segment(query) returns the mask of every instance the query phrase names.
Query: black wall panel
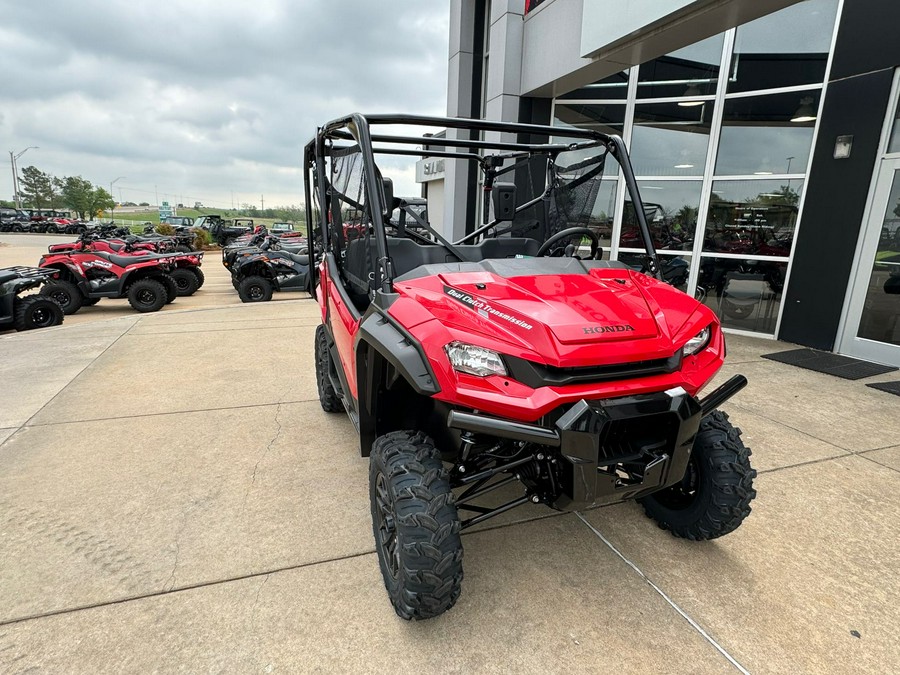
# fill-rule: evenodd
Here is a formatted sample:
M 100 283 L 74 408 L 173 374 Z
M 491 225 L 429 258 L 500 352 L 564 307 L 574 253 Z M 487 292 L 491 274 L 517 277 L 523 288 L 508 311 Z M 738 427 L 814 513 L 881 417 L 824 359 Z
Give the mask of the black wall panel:
M 835 80 L 900 65 L 900 3 L 896 0 L 845 0 L 840 25 L 830 79 Z
M 826 350 L 833 350 L 875 163 L 893 76 L 892 69 L 830 83 L 826 97 L 810 175 L 807 182 L 805 202 L 790 280 L 785 297 L 780 339 Z M 846 134 L 854 135 L 851 158 L 842 160 L 832 159 L 836 136 Z
M 878 147 L 890 97 L 894 68 L 900 65 L 900 3 L 893 0 L 845 0 L 830 78 L 822 113 L 812 166 L 806 185 L 805 204 L 792 266 L 791 278 L 785 294 L 780 339 L 826 350 L 834 348 L 843 305 L 874 170 L 878 159 Z M 833 153 L 836 136 L 853 134 L 852 156 L 848 159 L 834 160 Z

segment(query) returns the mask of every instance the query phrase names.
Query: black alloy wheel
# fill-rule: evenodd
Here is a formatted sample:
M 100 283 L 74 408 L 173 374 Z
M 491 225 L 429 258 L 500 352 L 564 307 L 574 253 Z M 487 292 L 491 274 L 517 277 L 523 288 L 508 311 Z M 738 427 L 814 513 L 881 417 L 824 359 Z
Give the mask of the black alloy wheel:
M 165 286 L 158 281 L 148 278 L 138 280 L 131 284 L 127 292 L 128 301 L 132 308 L 139 312 L 144 313 L 159 311 L 167 301 L 167 291 Z
M 54 299 L 62 307 L 63 311 L 66 315 L 71 315 L 77 312 L 81 307 L 83 303 L 83 295 L 76 285 L 70 282 L 62 280 L 46 282 L 40 290 L 40 294 Z
M 184 297 L 193 295 L 196 291 L 199 285 L 198 277 L 188 268 L 178 268 L 169 274 L 174 281 L 176 286 L 176 292 L 179 297 Z
M 273 292 L 273 287 L 271 282 L 264 277 L 256 276 L 249 276 L 240 282 L 237 289 L 242 302 L 248 303 L 255 302 L 265 302 L 271 300 Z
M 64 319 L 63 309 L 57 301 L 51 297 L 39 295 L 31 295 L 16 299 L 15 306 L 14 326 L 17 331 L 45 328 L 60 325 Z

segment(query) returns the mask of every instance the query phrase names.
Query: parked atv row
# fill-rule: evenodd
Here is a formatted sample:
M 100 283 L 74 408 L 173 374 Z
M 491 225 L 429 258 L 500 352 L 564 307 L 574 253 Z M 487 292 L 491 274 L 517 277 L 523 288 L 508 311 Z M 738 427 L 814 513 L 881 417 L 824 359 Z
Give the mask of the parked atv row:
M 127 298 L 132 308 L 139 312 L 153 312 L 174 301 L 176 297 L 192 295 L 205 282 L 201 268 L 203 253 L 199 251 L 167 253 L 158 252 L 163 245 L 158 238 L 141 238 L 130 236 L 123 239 L 101 239 L 85 233 L 76 242 L 49 246 L 49 253 L 42 255 L 40 267 L 56 271 L 57 279 L 45 284 L 40 293 L 55 299 L 66 314 L 74 314 L 83 306 L 95 304 L 104 298 Z
M 18 295 L 24 291 L 37 288 L 58 276 L 55 271 L 23 266 L 0 268 L 0 331 L 11 328 L 20 331 L 59 325 L 64 321 L 63 309 L 55 299 L 40 294 Z
M 89 229 L 89 224 L 83 221 L 62 216 L 51 217 L 38 220 L 28 217 L 27 213 L 7 209 L 0 221 L 0 232 L 30 233 L 45 233 L 56 234 L 61 233 L 78 234 Z
M 233 284 L 243 302 L 258 302 L 269 301 L 275 291 L 300 291 L 309 290 L 309 259 L 306 239 L 296 237 L 283 239 L 260 228 L 259 232 L 246 243 L 236 243 L 223 249 L 222 258 L 223 265 L 231 272 Z

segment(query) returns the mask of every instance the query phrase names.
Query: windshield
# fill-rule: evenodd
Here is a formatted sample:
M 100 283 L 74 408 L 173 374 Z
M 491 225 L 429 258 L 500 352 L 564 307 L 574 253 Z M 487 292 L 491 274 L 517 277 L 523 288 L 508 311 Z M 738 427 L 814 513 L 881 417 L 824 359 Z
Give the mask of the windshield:
M 488 254 L 483 242 L 504 239 L 502 247 L 492 246 L 490 255 L 504 257 L 565 256 L 596 260 L 609 256 L 617 177 L 616 161 L 621 166 L 629 204 L 642 204 L 622 139 L 582 129 L 545 127 L 448 118 L 426 118 L 396 115 L 351 116 L 325 125 L 317 138 L 306 147 L 306 171 L 309 221 L 316 224 L 315 237 L 334 255 L 346 276 L 359 276 L 360 289 L 367 283 L 389 289 L 402 247 L 396 242 L 406 239 L 418 245 L 414 258 L 435 262 L 474 262 Z M 435 182 L 435 175 L 453 163 L 457 182 L 467 176 L 469 203 L 453 210 L 454 223 L 444 222 L 444 182 Z M 636 230 L 646 254 L 637 262 L 645 271 L 656 275 L 659 266 L 649 232 L 645 208 L 636 211 Z M 422 197 L 395 197 L 395 184 L 407 191 L 412 171 L 421 185 Z M 443 124 L 448 128 L 435 135 L 423 134 L 423 125 L 432 128 Z M 464 229 L 456 219 L 465 219 Z

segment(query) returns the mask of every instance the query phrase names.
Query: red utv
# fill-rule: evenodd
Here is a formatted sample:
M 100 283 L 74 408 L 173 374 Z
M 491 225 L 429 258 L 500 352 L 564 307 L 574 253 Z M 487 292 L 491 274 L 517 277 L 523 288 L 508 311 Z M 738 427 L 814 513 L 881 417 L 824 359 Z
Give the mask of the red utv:
M 739 432 L 717 408 L 747 383 L 739 374 L 703 397 L 700 393 L 724 363 L 725 340 L 716 314 L 695 299 L 664 283 L 632 168 L 622 139 L 594 131 L 552 127 L 449 118 L 354 114 L 325 124 L 304 150 L 307 221 L 324 244 L 324 253 L 310 271 L 322 319 L 314 337 L 319 401 L 326 412 L 346 411 L 359 432 L 361 455 L 369 457 L 370 502 L 375 543 L 384 582 L 396 613 L 407 620 L 433 617 L 452 607 L 461 591 L 463 549 L 460 531 L 529 502 L 567 511 L 637 498 L 651 518 L 677 536 L 697 541 L 733 532 L 750 512 L 755 474 Z M 481 224 L 452 242 L 419 215 L 414 228 L 387 228 L 394 207 L 392 183 L 374 161 L 402 145 L 401 155 L 465 160 L 480 177 L 484 197 Z M 645 251 L 642 272 L 604 258 L 595 231 L 579 226 L 592 211 L 606 161 L 617 161 L 634 205 Z M 347 240 L 341 218 L 350 208 L 362 211 L 363 233 Z M 421 135 L 435 127 L 460 130 L 460 139 Z M 377 132 L 381 125 L 406 125 L 417 133 Z M 483 140 L 495 133 L 518 141 Z M 498 502 L 498 496 L 517 488 L 519 494 Z

